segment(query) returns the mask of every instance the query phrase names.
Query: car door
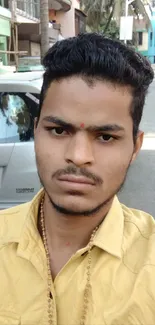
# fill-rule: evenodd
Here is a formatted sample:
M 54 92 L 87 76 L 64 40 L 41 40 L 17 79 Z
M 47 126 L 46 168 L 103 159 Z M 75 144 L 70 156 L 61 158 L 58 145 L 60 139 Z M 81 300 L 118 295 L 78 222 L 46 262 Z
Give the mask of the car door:
M 9 163 L 9 162 L 12 152 L 14 145 L 13 143 L 6 143 L 7 129 L 7 118 L 5 112 L 5 102 L 3 101 L 3 97 L 1 92 L 0 94 L 0 193 L 4 192 L 6 190 L 2 190 L 2 186 L 6 169 Z M 5 196 L 5 193 L 4 194 Z
M 38 191 L 41 187 L 37 172 L 34 150 L 34 133 L 33 135 L 34 120 L 37 115 L 39 94 L 21 92 L 17 91 L 10 92 L 6 92 L 0 93 L 1 102 L 0 111 L 1 122 L 0 127 L 0 209 L 7 208 L 30 200 Z

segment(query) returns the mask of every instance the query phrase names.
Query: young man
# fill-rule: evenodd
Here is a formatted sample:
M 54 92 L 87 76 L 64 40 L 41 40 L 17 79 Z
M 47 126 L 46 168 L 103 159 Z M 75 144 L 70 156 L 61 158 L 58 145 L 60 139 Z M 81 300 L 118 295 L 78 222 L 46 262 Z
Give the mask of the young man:
M 36 325 L 40 324 L 67 325 L 155 325 L 155 223 L 153 218 L 146 213 L 128 208 L 120 204 L 116 196 L 123 184 L 130 164 L 134 161 L 141 147 L 144 133 L 138 129 L 148 88 L 153 79 L 153 72 L 147 60 L 121 43 L 108 39 L 96 34 L 85 34 L 58 42 L 48 52 L 44 60 L 45 71 L 40 100 L 40 109 L 35 126 L 35 148 L 38 173 L 44 189 L 29 203 L 4 211 L 0 212 L 0 325 L 9 324 Z

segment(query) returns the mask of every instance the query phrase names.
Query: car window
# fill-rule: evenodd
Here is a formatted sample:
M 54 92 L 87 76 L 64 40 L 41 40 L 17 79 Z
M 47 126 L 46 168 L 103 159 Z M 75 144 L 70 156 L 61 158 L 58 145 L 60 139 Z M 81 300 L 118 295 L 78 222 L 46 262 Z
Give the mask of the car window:
M 5 108 L 3 108 L 5 105 L 2 98 L 0 96 L 0 143 L 4 143 L 6 140 L 7 123 L 7 120 L 5 112 Z
M 33 141 L 34 137 L 33 129 L 34 127 L 34 120 L 37 115 L 39 102 L 39 94 L 21 93 L 0 93 L 0 143 L 9 143 L 20 142 Z

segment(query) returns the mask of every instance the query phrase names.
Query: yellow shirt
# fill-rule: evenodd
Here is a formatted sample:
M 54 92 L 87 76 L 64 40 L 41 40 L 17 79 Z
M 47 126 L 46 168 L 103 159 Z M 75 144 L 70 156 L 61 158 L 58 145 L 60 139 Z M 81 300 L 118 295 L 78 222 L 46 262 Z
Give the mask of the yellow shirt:
M 86 325 L 155 325 L 155 221 L 151 216 L 143 212 L 127 208 L 119 203 L 118 199 L 115 197 L 111 208 L 96 235 L 92 252 L 92 271 L 90 300 Z M 37 228 L 38 207 L 42 193 L 41 191 L 31 202 L 0 212 L 0 325 L 44 325 L 48 325 L 47 314 L 47 275 L 45 250 Z M 80 325 L 80 321 L 83 302 L 83 294 L 86 283 L 87 252 L 88 246 L 77 252 L 68 262 L 57 276 L 51 288 L 53 299 L 55 318 L 55 325 Z

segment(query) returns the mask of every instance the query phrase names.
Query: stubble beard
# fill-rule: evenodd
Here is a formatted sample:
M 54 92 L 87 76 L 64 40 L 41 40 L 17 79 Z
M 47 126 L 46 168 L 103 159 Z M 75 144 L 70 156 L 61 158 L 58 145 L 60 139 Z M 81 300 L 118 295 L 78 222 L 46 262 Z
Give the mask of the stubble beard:
M 77 211 L 72 209 L 68 209 L 55 202 L 49 194 L 47 189 L 38 171 L 38 176 L 39 174 L 40 181 L 47 195 L 52 206 L 57 213 L 67 216 L 78 216 L 78 217 L 82 216 L 86 216 L 88 217 L 93 215 L 100 211 L 100 210 L 108 205 L 109 202 L 113 200 L 116 194 L 118 194 L 118 192 L 122 191 L 123 188 L 127 177 L 130 165 L 131 164 L 129 164 L 126 170 L 124 177 L 122 181 L 116 189 L 110 194 L 108 198 L 106 198 L 103 202 L 99 204 L 95 207 L 91 209 L 83 210 L 79 210 Z M 76 194 L 77 193 L 73 193 L 72 195 L 73 199 L 74 197 Z

